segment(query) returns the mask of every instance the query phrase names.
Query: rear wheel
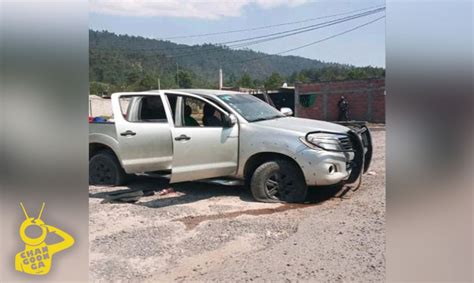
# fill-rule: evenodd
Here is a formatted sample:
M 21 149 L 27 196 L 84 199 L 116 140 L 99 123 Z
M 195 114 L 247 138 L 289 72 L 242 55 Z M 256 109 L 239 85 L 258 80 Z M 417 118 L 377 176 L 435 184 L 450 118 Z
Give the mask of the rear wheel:
M 257 168 L 252 176 L 250 184 L 251 190 L 253 195 L 256 200 L 264 202 L 287 202 L 291 203 L 298 202 L 302 202 L 306 199 L 307 191 L 307 187 L 303 175 L 298 167 L 294 164 L 285 160 L 276 160 L 263 163 Z
M 118 186 L 124 184 L 127 176 L 125 172 L 121 166 L 116 156 L 112 153 L 108 151 L 102 151 L 93 156 L 89 161 L 89 184 L 92 185 Z

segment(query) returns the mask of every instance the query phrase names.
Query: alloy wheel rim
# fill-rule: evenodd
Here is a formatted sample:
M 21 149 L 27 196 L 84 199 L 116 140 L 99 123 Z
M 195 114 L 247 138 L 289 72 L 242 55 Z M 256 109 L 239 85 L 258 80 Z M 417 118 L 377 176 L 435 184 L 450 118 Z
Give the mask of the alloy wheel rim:
M 265 186 L 266 192 L 269 197 L 273 199 L 285 200 L 294 193 L 294 181 L 292 177 L 288 175 L 284 174 L 280 172 L 274 172 L 265 182 Z
M 101 162 L 98 162 L 94 167 L 94 176 L 97 182 L 100 183 L 110 183 L 113 179 L 113 173 L 109 166 Z

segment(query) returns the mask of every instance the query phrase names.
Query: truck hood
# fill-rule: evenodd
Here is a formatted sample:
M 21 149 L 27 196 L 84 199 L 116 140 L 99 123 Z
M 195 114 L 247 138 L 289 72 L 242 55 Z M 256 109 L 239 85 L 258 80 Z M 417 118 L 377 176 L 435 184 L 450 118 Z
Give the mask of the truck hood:
M 305 134 L 311 131 L 316 131 L 320 130 L 323 131 L 342 132 L 344 133 L 350 130 L 349 128 L 333 123 L 317 120 L 308 119 L 291 117 L 283 117 L 285 118 L 280 118 L 262 121 L 250 123 L 257 126 L 261 126 L 281 129 L 291 131 L 297 132 L 300 134 Z

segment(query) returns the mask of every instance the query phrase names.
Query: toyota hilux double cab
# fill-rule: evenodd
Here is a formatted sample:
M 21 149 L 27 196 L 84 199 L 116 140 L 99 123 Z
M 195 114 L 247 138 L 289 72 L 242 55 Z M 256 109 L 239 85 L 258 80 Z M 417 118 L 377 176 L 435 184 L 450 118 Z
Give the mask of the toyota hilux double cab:
M 219 178 L 230 178 L 244 181 L 256 200 L 266 202 L 304 202 L 309 186 L 321 186 L 342 183 L 353 183 L 368 170 L 372 154 L 371 134 L 366 126 L 348 127 L 329 122 L 291 117 L 291 108 L 279 110 L 251 95 L 232 91 L 215 90 L 186 89 L 182 90 L 162 90 L 143 92 L 116 93 L 111 96 L 113 115 L 111 120 L 89 123 L 89 182 L 93 185 L 123 185 L 127 180 L 127 176 L 134 174 L 161 174 L 169 176 L 170 183 Z

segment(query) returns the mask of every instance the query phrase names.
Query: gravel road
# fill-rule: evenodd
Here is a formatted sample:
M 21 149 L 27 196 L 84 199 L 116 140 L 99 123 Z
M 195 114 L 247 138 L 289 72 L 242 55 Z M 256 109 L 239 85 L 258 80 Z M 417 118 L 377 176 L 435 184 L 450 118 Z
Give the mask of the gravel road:
M 147 190 L 160 190 L 168 187 L 163 180 L 142 176 L 126 187 L 107 188 L 90 186 L 90 218 L 89 222 L 90 260 L 90 279 L 94 281 L 209 281 L 342 281 L 377 282 L 385 281 L 385 130 L 372 132 L 375 146 L 372 164 L 359 189 L 334 187 L 310 188 L 308 203 L 295 205 L 254 203 L 249 191 L 242 187 L 197 183 L 184 183 L 172 187 L 176 192 L 163 196 L 156 194 L 141 197 L 136 203 L 116 203 L 106 200 L 108 194 L 126 189 Z

